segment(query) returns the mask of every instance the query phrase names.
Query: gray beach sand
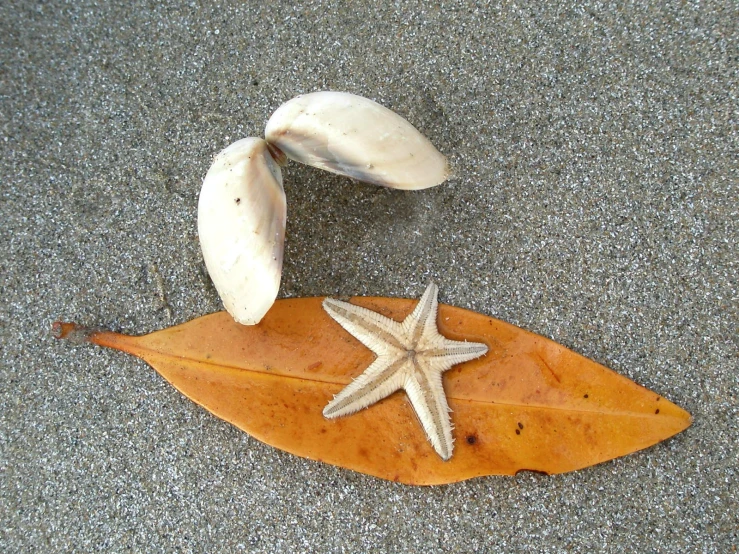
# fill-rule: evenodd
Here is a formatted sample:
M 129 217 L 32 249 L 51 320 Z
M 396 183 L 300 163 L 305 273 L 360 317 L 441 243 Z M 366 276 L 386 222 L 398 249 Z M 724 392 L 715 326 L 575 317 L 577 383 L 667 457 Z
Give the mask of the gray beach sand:
M 739 548 L 739 398 L 737 261 L 739 177 L 739 6 L 736 2 L 634 3 L 616 7 L 597 3 L 413 3 L 284 3 L 28 2 L 7 0 L 0 4 L 0 162 L 2 235 L 0 333 L 0 550 L 14 552 L 731 552 Z M 652 448 L 577 472 L 549 477 L 528 472 L 425 489 L 399 485 L 284 453 L 260 443 L 187 400 L 141 360 L 118 352 L 53 340 L 49 327 L 58 319 L 140 335 L 222 309 L 202 261 L 195 227 L 199 185 L 215 153 L 238 138 L 260 135 L 274 109 L 297 94 L 326 89 L 349 91 L 374 99 L 409 119 L 451 160 L 455 176 L 442 186 L 420 192 L 388 191 L 290 162 L 284 173 L 289 216 L 281 297 L 328 295 L 419 296 L 430 279 L 440 286 L 440 301 L 488 314 L 544 335 L 615 370 L 689 410 L 696 420 L 688 430 Z

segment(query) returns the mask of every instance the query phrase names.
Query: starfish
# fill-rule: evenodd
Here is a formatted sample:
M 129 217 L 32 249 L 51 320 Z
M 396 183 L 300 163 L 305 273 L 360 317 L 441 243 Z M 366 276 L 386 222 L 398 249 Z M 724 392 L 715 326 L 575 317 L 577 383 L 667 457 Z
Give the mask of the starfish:
M 435 451 L 445 461 L 451 458 L 453 450 L 452 424 L 442 382 L 442 373 L 457 364 L 480 357 L 488 351 L 486 344 L 448 340 L 437 330 L 438 288 L 431 282 L 411 314 L 401 323 L 368 309 L 329 298 L 324 299 L 323 307 L 335 321 L 377 355 L 373 363 L 351 383 L 336 395 L 323 411 L 325 418 L 334 418 L 352 414 L 373 404 L 400 389 L 404 389 Z

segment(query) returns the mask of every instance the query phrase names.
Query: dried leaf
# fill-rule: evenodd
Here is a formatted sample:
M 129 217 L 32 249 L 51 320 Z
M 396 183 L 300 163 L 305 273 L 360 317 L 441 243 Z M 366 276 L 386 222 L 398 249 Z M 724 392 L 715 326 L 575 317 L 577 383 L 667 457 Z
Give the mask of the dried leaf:
M 550 340 L 495 319 L 455 307 L 439 305 L 439 331 L 450 339 L 487 343 L 488 355 L 456 366 L 444 374 L 444 382 L 455 428 L 456 445 L 451 461 L 443 462 L 428 442 L 404 393 L 399 392 L 356 414 L 334 420 L 326 420 L 321 411 L 334 396 L 373 361 L 374 355 L 332 320 L 321 307 L 322 298 L 279 299 L 258 326 L 239 326 L 225 311 L 138 338 L 105 331 L 88 331 L 69 323 L 55 323 L 56 337 L 82 340 L 131 353 L 147 361 L 174 386 L 192 400 L 261 441 L 297 455 L 402 483 L 427 485 L 454 482 L 482 475 L 511 475 L 523 469 L 551 474 L 576 470 L 646 448 L 689 427 L 692 416 L 664 398 Z M 385 298 L 355 298 L 351 301 L 400 321 L 411 311 L 416 301 Z

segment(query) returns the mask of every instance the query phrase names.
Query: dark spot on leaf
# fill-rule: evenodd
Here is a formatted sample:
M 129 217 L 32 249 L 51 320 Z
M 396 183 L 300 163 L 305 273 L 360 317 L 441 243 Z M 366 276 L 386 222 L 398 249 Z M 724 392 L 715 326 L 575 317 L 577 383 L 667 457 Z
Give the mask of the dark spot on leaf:
M 474 445 L 477 441 L 477 437 L 474 435 L 468 435 L 466 438 L 466 442 L 471 445 Z
M 515 430 L 515 431 L 517 435 L 520 435 L 521 433 L 522 432 L 518 429 Z
M 524 472 L 528 472 L 539 475 L 547 476 L 550 474 L 545 471 L 529 469 L 521 469 L 516 471 L 515 475 L 517 476 L 519 473 Z
M 521 431 L 524 427 L 523 425 L 520 421 L 518 424 L 518 427 Z
M 657 408 L 655 411 L 655 414 L 659 414 L 660 412 L 659 408 L 658 410 Z

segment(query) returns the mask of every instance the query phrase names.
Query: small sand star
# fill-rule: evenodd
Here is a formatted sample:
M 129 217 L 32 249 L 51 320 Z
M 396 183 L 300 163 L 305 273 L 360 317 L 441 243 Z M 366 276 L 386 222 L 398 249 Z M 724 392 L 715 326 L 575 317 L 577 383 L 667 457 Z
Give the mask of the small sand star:
M 401 323 L 362 307 L 329 298 L 324 299 L 323 307 L 334 320 L 376 354 L 377 358 L 363 373 L 336 395 L 323 411 L 325 417 L 334 418 L 354 413 L 375 403 L 400 389 L 404 389 L 434 449 L 443 460 L 451 459 L 453 448 L 452 426 L 447 402 L 442 383 L 442 373 L 457 364 L 480 357 L 487 352 L 486 344 L 448 340 L 437 330 L 438 288 L 431 282 L 412 313 Z

